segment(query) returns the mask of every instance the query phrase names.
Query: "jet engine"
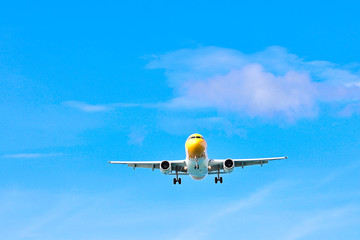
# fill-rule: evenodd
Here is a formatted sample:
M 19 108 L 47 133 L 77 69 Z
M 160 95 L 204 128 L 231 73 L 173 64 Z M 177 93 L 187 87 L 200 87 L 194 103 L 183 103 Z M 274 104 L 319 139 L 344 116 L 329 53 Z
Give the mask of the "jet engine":
M 165 160 L 161 162 L 160 165 L 160 170 L 162 173 L 167 175 L 168 174 L 171 172 L 171 163 L 168 161 Z
M 227 173 L 231 173 L 234 169 L 234 165 L 235 167 L 234 161 L 232 159 L 228 159 L 224 161 L 223 165 L 224 171 Z

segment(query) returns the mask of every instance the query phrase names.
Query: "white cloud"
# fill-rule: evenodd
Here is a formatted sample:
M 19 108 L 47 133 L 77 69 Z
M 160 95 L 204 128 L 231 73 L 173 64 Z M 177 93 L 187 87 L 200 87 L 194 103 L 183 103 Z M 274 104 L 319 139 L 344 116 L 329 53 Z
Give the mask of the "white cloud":
M 182 135 L 186 132 L 202 132 L 210 129 L 214 132 L 230 137 L 236 135 L 242 137 L 247 137 L 247 131 L 242 128 L 241 124 L 237 123 L 236 121 L 232 121 L 228 119 L 220 117 L 198 117 L 196 118 L 187 116 L 179 115 L 174 116 L 165 116 L 161 118 L 160 125 L 165 131 L 169 133 Z
M 314 115 L 316 109 L 315 102 L 316 89 L 311 82 L 308 75 L 294 72 L 289 72 L 284 76 L 276 76 L 263 70 L 262 66 L 258 64 L 249 64 L 238 70 L 231 70 L 228 74 L 207 79 L 206 81 L 192 81 L 184 84 L 181 96 L 170 101 L 170 106 L 177 107 L 188 107 L 192 108 L 205 107 L 212 107 L 224 111 L 243 113 L 253 116 L 260 116 L 271 117 L 276 114 L 282 114 L 290 118 Z
M 349 214 L 360 211 L 358 207 L 350 205 L 336 208 L 317 213 L 312 215 L 303 221 L 296 224 L 291 228 L 289 230 L 281 239 L 286 240 L 295 240 L 302 239 L 306 236 L 310 235 L 321 230 L 331 228 L 337 227 L 341 224 L 341 220 L 345 219 Z
M 284 47 L 272 46 L 262 51 L 250 54 L 245 54 L 237 50 L 215 47 L 203 47 L 195 49 L 183 49 L 153 57 L 146 67 L 150 69 L 163 69 L 169 84 L 174 90 L 174 97 L 167 102 L 155 103 L 124 103 L 92 104 L 76 101 L 68 101 L 63 104 L 85 112 L 102 112 L 131 107 L 154 108 L 165 110 L 173 110 L 210 109 L 215 110 L 219 113 L 234 114 L 242 117 L 246 116 L 267 119 L 280 119 L 291 122 L 303 118 L 311 118 L 318 115 L 321 104 L 334 105 L 337 112 L 340 116 L 349 116 L 360 112 L 360 66 L 355 64 L 342 66 L 326 61 L 319 60 L 315 61 L 308 61 L 288 52 Z
M 119 103 L 99 104 L 90 104 L 85 102 L 77 101 L 66 101 L 62 103 L 62 104 L 76 109 L 83 112 L 106 112 L 115 110 L 119 108 L 131 108 L 135 107 L 152 108 L 156 108 L 161 106 L 162 104 L 161 103 L 157 104 L 145 103 L 141 104 L 137 103 Z
M 320 101 L 328 104 L 341 103 L 343 108 L 351 101 L 359 102 L 360 90 L 360 76 L 356 71 L 325 61 L 306 61 L 293 54 L 288 53 L 286 49 L 274 46 L 253 54 L 244 54 L 236 50 L 214 47 L 206 47 L 195 49 L 185 49 L 158 56 L 151 61 L 147 67 L 151 69 L 164 69 L 170 86 L 174 88 L 176 95 L 166 106 L 174 108 L 212 108 L 222 111 L 255 117 L 270 118 L 281 117 L 291 121 L 296 119 L 317 116 Z
M 203 218 L 203 221 L 192 226 L 182 232 L 174 238 L 174 240 L 189 239 L 208 239 L 208 237 L 216 229 L 213 225 L 227 216 L 236 212 L 247 209 L 251 209 L 258 206 L 266 200 L 269 196 L 280 184 L 280 182 L 274 182 L 254 192 L 247 197 L 233 202 L 228 202 L 223 206 L 219 206 L 211 211 L 210 210 L 211 214 Z M 199 231 L 199 229 L 208 229 L 205 231 Z
M 63 103 L 64 104 L 68 106 L 72 107 L 81 111 L 88 112 L 101 112 L 108 111 L 112 110 L 112 107 L 108 105 L 97 104 L 95 105 L 83 102 L 77 101 L 68 101 Z
M 142 144 L 145 139 L 147 133 L 144 126 L 136 126 L 138 127 L 133 127 L 132 126 L 131 131 L 128 135 L 128 144 L 133 145 L 142 145 Z

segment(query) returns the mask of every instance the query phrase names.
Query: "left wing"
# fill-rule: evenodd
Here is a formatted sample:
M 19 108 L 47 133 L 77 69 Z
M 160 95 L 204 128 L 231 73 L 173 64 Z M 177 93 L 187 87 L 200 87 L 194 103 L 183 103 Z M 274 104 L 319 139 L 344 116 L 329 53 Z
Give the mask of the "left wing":
M 116 164 L 124 164 L 129 166 L 127 167 L 132 167 L 133 169 L 138 168 L 151 168 L 152 170 L 161 168 L 160 167 L 160 164 L 164 161 L 109 161 L 109 163 Z M 165 160 L 171 163 L 171 168 L 176 167 L 181 168 L 186 166 L 185 161 L 186 160 Z
M 244 159 L 211 159 L 209 162 L 210 170 L 209 168 L 210 173 L 212 171 L 224 170 L 224 167 L 225 161 L 229 160 L 233 161 L 233 165 L 234 164 L 231 168 L 236 167 L 243 167 L 253 165 L 261 165 L 266 164 L 270 161 L 275 160 L 287 159 L 287 157 L 274 157 L 270 158 L 264 158 Z

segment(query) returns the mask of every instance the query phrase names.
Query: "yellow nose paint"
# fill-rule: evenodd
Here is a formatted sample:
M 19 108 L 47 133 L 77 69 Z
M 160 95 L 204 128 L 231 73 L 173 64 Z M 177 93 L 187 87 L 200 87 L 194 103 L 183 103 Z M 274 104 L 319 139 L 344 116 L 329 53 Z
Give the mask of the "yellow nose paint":
M 197 135 L 193 134 L 195 135 L 191 135 L 186 142 L 185 145 L 186 150 L 190 158 L 194 158 L 198 157 L 198 158 L 206 156 L 205 155 L 205 153 L 207 145 L 206 141 L 203 139 L 201 135 L 195 134 Z

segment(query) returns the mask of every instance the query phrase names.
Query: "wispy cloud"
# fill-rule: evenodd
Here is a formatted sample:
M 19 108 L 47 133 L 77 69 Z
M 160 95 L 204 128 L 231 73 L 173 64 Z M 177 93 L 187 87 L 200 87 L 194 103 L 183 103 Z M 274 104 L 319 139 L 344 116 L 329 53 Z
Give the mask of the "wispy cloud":
M 92 104 L 84 102 L 78 101 L 67 101 L 62 103 L 63 105 L 71 107 L 83 112 L 106 112 L 115 110 L 119 108 L 132 108 L 136 107 L 151 108 L 155 108 L 160 107 L 164 104 L 160 103 L 141 103 L 143 104 L 135 103 L 118 103 L 98 104 Z
M 196 131 L 201 132 L 205 130 L 209 130 L 210 129 L 222 135 L 225 135 L 229 137 L 236 135 L 242 137 L 246 137 L 247 132 L 240 124 L 235 121 L 221 117 L 206 117 L 190 118 L 183 115 L 179 116 L 166 116 L 161 119 L 160 124 L 162 128 L 167 132 L 175 134 L 179 134 L 181 135 L 185 132 L 189 132 Z
M 144 126 L 135 126 L 137 127 L 132 127 L 130 133 L 128 135 L 128 144 L 133 145 L 142 145 L 142 144 L 145 139 L 147 133 Z
M 4 239 L 64 239 L 70 236 L 80 239 L 117 239 L 120 233 L 125 239 L 160 239 L 207 239 L 230 238 L 235 235 L 245 239 L 268 239 L 297 240 L 308 238 L 325 238 L 330 234 L 335 238 L 342 238 L 344 231 L 353 231 L 354 236 L 346 239 L 356 239 L 357 230 L 359 226 L 359 195 L 350 197 L 340 194 L 341 201 L 335 201 L 330 196 L 320 200 L 318 198 L 329 193 L 339 195 L 337 191 L 333 189 L 329 192 L 328 188 L 313 191 L 312 183 L 306 181 L 302 178 L 277 181 L 265 186 L 257 185 L 259 189 L 246 193 L 249 187 L 253 188 L 256 182 L 260 183 L 264 181 L 254 174 L 255 179 L 260 181 L 239 182 L 233 185 L 221 185 L 214 196 L 214 187 L 199 186 L 195 193 L 192 186 L 184 185 L 182 189 L 169 188 L 165 183 L 162 187 L 150 190 L 121 185 L 117 185 L 118 189 L 113 191 L 107 189 L 88 193 L 77 192 L 66 190 L 54 191 L 15 189 L 0 191 L 0 218 L 4 224 L 0 228 L 0 236 Z M 179 199 L 179 194 L 192 195 L 192 198 Z M 168 197 L 164 198 L 161 194 L 165 186 L 168 192 Z M 136 232 L 140 224 L 144 227 L 144 231 Z M 173 231 L 169 232 L 162 229 L 171 229 L 174 225 L 178 226 Z M 353 182 L 353 178 L 349 178 L 349 184 Z M 140 200 L 146 195 L 146 201 Z M 168 219 L 175 216 L 170 223 Z M 161 230 L 155 226 L 162 226 Z
M 303 239 L 304 237 L 314 233 L 318 231 L 339 226 L 344 218 L 346 218 L 349 214 L 353 214 L 359 211 L 359 207 L 352 205 L 346 205 L 348 206 L 339 207 L 332 209 L 327 210 L 314 214 L 310 216 L 304 220 L 297 223 L 291 228 L 288 231 L 281 239 L 286 240 L 294 240 Z
M 360 161 L 355 161 L 347 164 L 328 173 L 328 175 L 319 180 L 318 180 L 316 185 L 313 185 L 317 188 L 319 188 L 323 186 L 332 182 L 343 175 L 350 174 L 352 170 L 354 172 L 358 171 L 358 170 L 360 166 Z
M 251 194 L 246 198 L 241 199 L 237 201 L 228 202 L 222 206 L 226 207 L 218 207 L 209 215 L 204 217 L 202 221 L 195 224 L 196 225 L 186 229 L 173 239 L 175 240 L 188 239 L 205 239 L 209 235 L 211 235 L 212 224 L 216 223 L 217 221 L 221 221 L 221 219 L 233 213 L 237 212 L 241 210 L 248 209 L 255 207 L 262 203 L 279 185 L 279 182 L 275 182 L 262 188 L 259 190 Z M 206 231 L 199 231 L 199 229 L 206 229 Z
M 100 112 L 109 111 L 113 109 L 110 105 L 96 104 L 91 104 L 79 101 L 67 101 L 63 103 L 64 105 L 77 109 L 81 111 L 88 112 Z
M 18 154 L 7 154 L 0 156 L 3 158 L 35 158 L 52 157 L 60 156 L 63 154 L 61 153 L 20 153 Z

